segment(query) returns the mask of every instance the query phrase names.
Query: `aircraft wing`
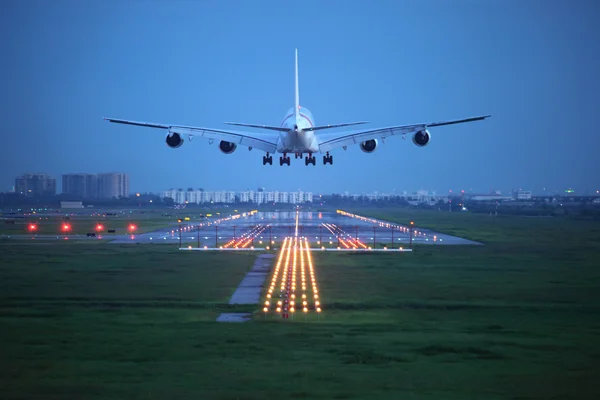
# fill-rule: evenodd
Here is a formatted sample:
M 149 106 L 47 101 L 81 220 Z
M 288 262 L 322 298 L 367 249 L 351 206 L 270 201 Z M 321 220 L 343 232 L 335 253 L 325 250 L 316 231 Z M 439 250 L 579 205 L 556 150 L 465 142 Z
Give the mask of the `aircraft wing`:
M 327 136 L 319 137 L 319 151 L 324 153 L 333 149 L 354 144 L 358 144 L 367 140 L 379 138 L 385 138 L 390 136 L 414 133 L 432 127 L 477 121 L 490 117 L 490 115 L 455 120 L 397 126 L 350 132 L 344 132 Z
M 103 118 L 111 122 L 153 128 L 167 129 L 169 134 L 176 133 L 182 135 L 187 135 L 189 138 L 197 136 L 209 139 L 226 141 L 262 150 L 266 152 L 275 153 L 277 145 L 277 135 L 270 133 L 251 133 L 245 132 L 224 130 L 209 128 L 185 126 L 173 125 L 145 122 L 133 121 L 110 118 Z

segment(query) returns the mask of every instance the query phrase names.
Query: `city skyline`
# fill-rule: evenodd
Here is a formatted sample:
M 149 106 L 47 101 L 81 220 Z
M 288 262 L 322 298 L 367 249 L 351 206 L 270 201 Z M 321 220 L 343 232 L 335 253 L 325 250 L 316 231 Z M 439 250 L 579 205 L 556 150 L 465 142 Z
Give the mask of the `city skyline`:
M 564 194 L 567 190 L 571 190 L 580 195 L 596 195 L 600 194 L 600 184 L 595 187 L 593 186 L 589 189 L 582 189 L 575 186 L 557 187 L 537 187 L 537 188 L 514 186 L 502 189 L 491 185 L 486 188 L 480 188 L 462 187 L 451 185 L 445 185 L 451 189 L 427 188 L 422 186 L 411 188 L 393 188 L 389 189 L 380 187 L 370 190 L 353 190 L 347 189 L 322 191 L 314 190 L 310 188 L 298 188 L 286 189 L 286 185 L 280 185 L 279 183 L 275 186 L 262 186 L 262 188 L 268 191 L 275 191 L 286 192 L 303 191 L 324 194 L 341 194 L 345 193 L 358 194 L 383 193 L 395 194 L 398 193 L 416 193 L 424 190 L 432 193 L 445 194 L 459 192 L 463 190 L 470 193 L 487 194 L 497 191 L 503 194 L 508 194 L 516 190 L 526 190 L 530 191 L 536 195 L 553 194 Z M 72 172 L 66 173 L 59 175 L 61 179 L 54 178 L 54 175 L 42 172 L 27 172 L 12 179 L 13 184 L 19 176 L 30 175 L 44 175 L 55 179 L 55 188 L 56 194 L 76 194 L 65 190 L 64 185 L 66 176 L 78 175 L 89 176 L 97 176 L 109 174 L 125 174 L 129 182 L 129 173 L 121 172 L 98 173 Z M 189 188 L 200 189 L 207 191 L 229 191 L 238 192 L 252 190 L 249 186 L 244 184 L 240 185 L 236 188 L 227 188 L 223 185 L 218 187 L 210 187 L 203 185 L 188 185 L 190 184 L 179 187 L 171 185 L 168 190 L 188 190 Z M 136 193 L 150 193 L 159 194 L 165 191 L 164 187 L 154 190 L 132 187 L 127 181 L 127 189 L 120 193 L 126 193 L 130 196 Z M 8 193 L 17 191 L 16 184 L 11 187 L 3 190 L 0 187 L 0 192 Z

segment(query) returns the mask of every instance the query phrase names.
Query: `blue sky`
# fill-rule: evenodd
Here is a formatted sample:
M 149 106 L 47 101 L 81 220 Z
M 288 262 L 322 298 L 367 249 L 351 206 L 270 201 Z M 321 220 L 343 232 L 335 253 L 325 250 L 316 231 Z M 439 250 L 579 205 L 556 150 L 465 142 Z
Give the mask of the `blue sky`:
M 10 189 L 16 175 L 27 172 L 47 172 L 59 178 L 63 172 L 129 172 L 132 191 L 161 191 L 172 187 L 238 190 L 260 187 L 276 190 L 308 190 L 312 192 L 437 189 L 509 190 L 513 188 L 558 190 L 570 186 L 582 191 L 600 189 L 598 157 L 600 142 L 596 119 L 600 94 L 599 3 L 592 1 L 320 1 L 67 1 L 4 1 L 0 21 L 1 79 L 0 116 L 3 124 L 0 190 Z M 431 144 L 421 149 L 398 137 L 390 138 L 372 154 L 363 153 L 356 147 L 334 152 L 334 166 L 308 166 L 292 157 L 292 167 L 270 166 L 262 166 L 262 152 L 239 147 L 232 155 L 221 154 L 216 145 L 197 139 L 175 150 L 166 147 L 163 131 L 111 124 L 101 119 L 107 117 L 221 128 L 224 121 L 278 125 L 293 102 L 293 56 L 296 46 L 299 51 L 301 104 L 311 110 L 318 124 L 366 120 L 374 127 L 433 121 L 492 114 L 487 121 L 431 129 Z

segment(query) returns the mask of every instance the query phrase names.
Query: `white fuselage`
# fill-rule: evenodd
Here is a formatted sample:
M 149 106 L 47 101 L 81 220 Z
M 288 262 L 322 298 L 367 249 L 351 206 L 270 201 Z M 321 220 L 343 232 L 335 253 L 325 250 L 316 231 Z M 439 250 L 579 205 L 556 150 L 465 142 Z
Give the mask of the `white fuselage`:
M 289 110 L 282 122 L 281 126 L 289 129 L 289 132 L 281 132 L 277 144 L 277 152 L 282 153 L 318 153 L 318 144 L 314 132 L 310 131 L 304 131 L 305 128 L 314 127 L 315 122 L 311 112 L 304 107 L 300 107 L 298 115 L 293 108 Z

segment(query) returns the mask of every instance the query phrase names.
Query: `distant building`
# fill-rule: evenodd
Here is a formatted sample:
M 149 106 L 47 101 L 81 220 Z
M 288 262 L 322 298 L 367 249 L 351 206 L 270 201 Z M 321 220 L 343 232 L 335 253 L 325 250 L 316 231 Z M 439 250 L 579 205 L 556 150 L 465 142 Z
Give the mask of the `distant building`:
M 34 174 L 25 174 L 15 179 L 15 192 L 29 197 L 42 196 L 52 196 L 56 195 L 56 179 L 41 173 Z
M 61 204 L 61 208 L 66 209 L 80 208 L 84 208 L 84 207 L 81 201 L 61 201 L 60 204 Z
M 74 174 L 66 174 L 62 175 L 62 193 L 70 195 L 77 198 L 97 198 L 98 194 L 98 180 L 97 175 L 81 173 L 76 173 Z
M 98 198 L 114 198 L 129 197 L 129 178 L 128 174 L 122 173 L 103 173 L 97 175 L 98 189 Z
M 514 192 L 514 198 L 517 200 L 531 200 L 532 198 L 532 192 L 530 191 L 521 190 L 517 190 L 515 191 Z
M 297 204 L 307 202 L 312 202 L 313 198 L 312 192 L 285 192 L 245 191 L 237 193 L 230 191 L 206 191 L 200 190 L 196 191 L 192 190 L 185 191 L 181 190 L 170 189 L 161 193 L 161 198 L 172 198 L 176 204 L 226 203 L 231 204 L 237 201 L 241 203 L 254 203 L 258 204 L 269 203 L 286 203 Z

